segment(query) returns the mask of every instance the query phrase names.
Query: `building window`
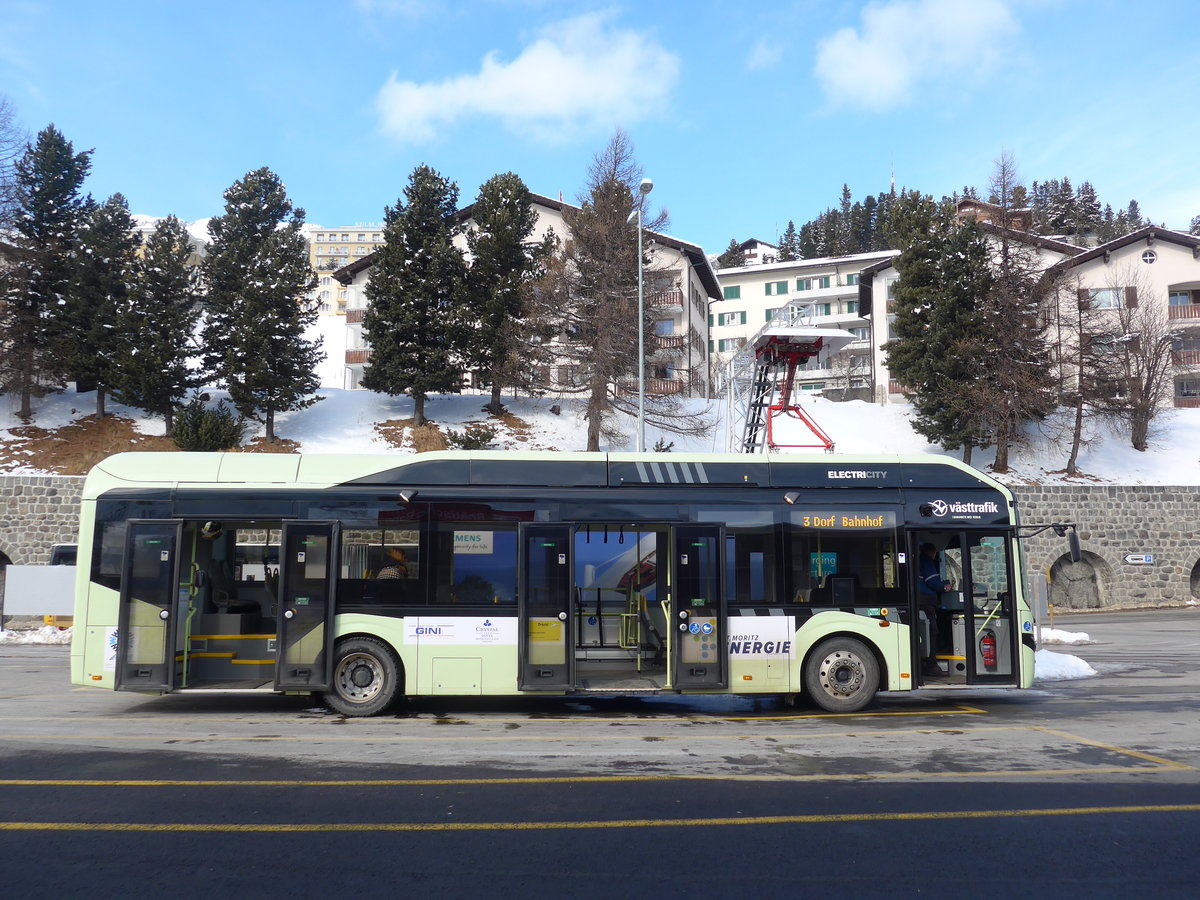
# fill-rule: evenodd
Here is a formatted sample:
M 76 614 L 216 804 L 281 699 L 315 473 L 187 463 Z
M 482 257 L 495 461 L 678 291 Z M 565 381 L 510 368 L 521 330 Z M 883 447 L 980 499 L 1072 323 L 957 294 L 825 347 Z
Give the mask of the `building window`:
M 740 285 L 734 285 L 732 286 L 727 286 L 723 288 L 723 298 L 727 300 L 736 299 L 740 299 Z
M 765 291 L 767 296 L 771 296 L 785 294 L 787 293 L 787 281 L 779 281 L 777 282 L 767 282 L 765 286 Z
M 361 242 L 366 240 L 366 234 L 364 233 L 359 233 L 357 236 L 357 240 Z
M 858 301 L 854 300 L 850 300 L 845 302 L 846 313 L 857 313 L 858 309 Z
M 887 281 L 886 290 L 887 299 L 892 301 L 895 297 L 896 285 L 896 279 Z
M 765 312 L 765 321 L 770 322 L 773 318 L 779 312 L 780 308 L 768 308 Z
M 858 274 L 850 274 L 846 276 L 845 284 L 849 286 L 856 285 L 859 283 L 860 277 Z
M 850 328 L 849 331 L 854 335 L 856 340 L 863 341 L 869 340 L 869 328 L 864 326 L 865 327 L 858 327 Z
M 1092 308 L 1097 309 L 1117 309 L 1122 307 L 1122 291 L 1118 288 L 1105 288 L 1103 289 L 1091 289 L 1089 292 Z
M 825 382 L 810 382 L 808 383 L 803 383 L 799 385 L 800 389 L 804 391 L 813 391 L 824 390 L 825 386 Z
M 1190 292 L 1186 291 L 1169 292 L 1169 305 L 1174 306 L 1187 306 L 1192 304 L 1192 296 Z
M 1157 258 L 1156 252 L 1150 249 L 1143 252 L 1141 259 L 1144 264 L 1152 264 L 1156 262 Z
M 344 233 L 342 234 L 341 235 L 341 241 L 349 241 L 349 234 Z
M 796 278 L 796 291 L 806 291 L 812 289 L 812 282 L 810 278 Z
M 1190 379 L 1186 379 L 1176 382 L 1177 396 L 1182 397 L 1200 397 L 1200 380 Z
M 382 241 L 382 235 L 378 233 L 372 235 L 372 242 L 378 242 Z
M 832 281 L 832 276 L 822 276 L 817 279 L 817 285 L 818 289 L 827 289 L 831 287 Z
M 655 321 L 654 330 L 655 335 L 662 336 L 672 335 L 674 332 L 674 325 L 672 320 L 668 319 L 664 320 L 659 320 Z
M 317 242 L 324 242 L 324 238 L 325 239 L 323 234 L 317 234 L 315 238 Z
M 733 352 L 746 344 L 746 338 L 729 338 L 718 341 L 718 350 L 721 352 Z
M 718 325 L 722 326 L 735 325 L 742 325 L 746 324 L 746 311 L 721 313 L 718 320 Z
M 813 314 L 819 316 L 827 316 L 831 315 L 831 305 L 828 303 L 819 303 L 813 305 Z

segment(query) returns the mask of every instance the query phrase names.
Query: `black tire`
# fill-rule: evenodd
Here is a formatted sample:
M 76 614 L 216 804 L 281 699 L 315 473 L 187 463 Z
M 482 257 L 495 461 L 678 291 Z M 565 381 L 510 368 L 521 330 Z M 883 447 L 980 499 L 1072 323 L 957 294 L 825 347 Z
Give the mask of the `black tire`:
M 859 640 L 847 637 L 833 637 L 823 641 L 814 648 L 807 659 L 804 670 L 804 688 L 809 697 L 822 709 L 832 712 L 853 712 L 861 709 L 872 701 L 878 689 L 880 674 L 878 661 L 869 647 Z
M 338 642 L 335 647 L 330 690 L 323 694 L 324 701 L 329 708 L 346 716 L 361 717 L 376 715 L 386 711 L 399 699 L 402 688 L 401 665 L 394 652 L 383 641 L 368 637 L 351 637 Z

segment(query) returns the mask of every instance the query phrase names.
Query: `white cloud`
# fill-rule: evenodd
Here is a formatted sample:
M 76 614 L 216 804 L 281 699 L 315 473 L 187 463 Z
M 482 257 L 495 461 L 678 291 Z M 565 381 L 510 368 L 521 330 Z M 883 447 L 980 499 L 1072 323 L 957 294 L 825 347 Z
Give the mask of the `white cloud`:
M 383 130 L 398 140 L 409 143 L 430 141 L 445 128 L 466 119 L 484 117 L 498 119 L 507 129 L 545 140 L 561 139 L 577 132 L 611 128 L 615 124 L 627 125 L 661 108 L 678 78 L 679 59 L 645 34 L 612 26 L 609 13 L 591 13 L 548 26 L 513 60 L 505 63 L 494 51 L 484 56 L 478 72 L 425 83 L 400 80 L 394 72 L 379 92 L 376 103 Z
M 747 57 L 746 68 L 752 71 L 772 68 L 783 58 L 783 46 L 777 41 L 770 41 L 761 37 L 752 47 Z
M 1016 37 L 1020 27 L 1011 9 L 1011 0 L 895 0 L 867 4 L 862 13 L 861 28 L 844 28 L 819 41 L 815 73 L 831 103 L 875 110 L 909 101 L 919 88 L 934 82 L 973 80 L 995 71 L 1009 58 L 1015 58 Z

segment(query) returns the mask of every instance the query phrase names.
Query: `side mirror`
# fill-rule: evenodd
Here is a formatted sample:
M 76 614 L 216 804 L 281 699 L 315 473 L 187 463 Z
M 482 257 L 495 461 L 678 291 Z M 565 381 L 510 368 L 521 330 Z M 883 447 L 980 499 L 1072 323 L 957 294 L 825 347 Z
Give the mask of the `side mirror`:
M 1072 562 L 1079 562 L 1083 558 L 1078 535 L 1076 529 L 1071 528 L 1067 534 L 1069 549 L 1069 557 Z

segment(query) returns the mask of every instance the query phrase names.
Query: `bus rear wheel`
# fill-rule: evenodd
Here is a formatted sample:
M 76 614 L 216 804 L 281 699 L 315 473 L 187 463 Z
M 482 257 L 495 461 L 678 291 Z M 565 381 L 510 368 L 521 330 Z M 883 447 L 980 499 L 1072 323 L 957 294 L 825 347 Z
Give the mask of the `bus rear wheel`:
M 811 653 L 805 665 L 804 682 L 806 693 L 822 709 L 832 712 L 854 712 L 866 706 L 874 697 L 879 685 L 879 665 L 873 653 L 863 642 L 847 637 L 834 637 L 821 642 Z
M 363 717 L 382 713 L 392 706 L 399 697 L 401 687 L 400 664 L 396 656 L 386 644 L 374 638 L 356 637 L 343 640 L 336 645 L 330 691 L 324 692 L 324 701 L 330 709 L 347 716 Z

